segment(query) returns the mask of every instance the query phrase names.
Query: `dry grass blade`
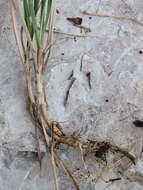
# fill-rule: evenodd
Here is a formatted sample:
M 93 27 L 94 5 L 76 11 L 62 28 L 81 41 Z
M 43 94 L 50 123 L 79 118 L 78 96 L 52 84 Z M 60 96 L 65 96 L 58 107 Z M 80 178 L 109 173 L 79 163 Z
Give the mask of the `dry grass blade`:
M 43 132 L 46 142 L 47 146 L 50 147 L 50 139 L 44 126 L 43 124 L 42 127 Z M 43 121 L 42 120 L 42 122 L 43 122 Z
M 69 176 L 73 183 L 76 189 L 76 190 L 80 190 L 80 188 L 73 176 L 68 168 L 60 158 L 55 152 L 55 156 L 58 161 L 58 162 L 61 166 L 67 175 Z
M 54 143 L 53 132 L 53 128 L 52 126 L 51 133 L 52 138 L 51 143 L 51 152 L 50 150 L 51 156 L 51 160 L 53 173 L 54 177 L 55 185 L 55 189 L 58 190 L 59 190 L 59 186 L 58 182 L 57 173 L 56 163 L 54 149 Z
M 37 142 L 37 150 L 39 162 L 40 166 L 40 170 L 41 170 L 42 162 L 42 153 L 41 149 L 39 136 L 38 133 L 39 132 L 38 129 L 36 122 L 35 124 L 35 130 Z
M 54 146 L 52 142 L 51 149 L 51 160 L 53 172 L 55 184 L 55 189 L 58 190 L 59 190 L 59 187 L 57 175 L 57 168 L 56 164 L 54 150 Z
M 24 55 L 22 46 L 20 36 L 19 38 L 19 33 L 17 28 L 16 15 L 15 10 L 16 12 L 15 6 L 14 8 L 15 5 L 13 1 L 10 1 L 10 7 L 12 20 L 14 33 L 16 41 L 18 48 L 22 63 L 24 64 Z
M 142 27 L 143 27 L 143 23 L 140 22 L 135 19 L 126 17 L 118 16 L 110 15 L 106 14 L 92 13 L 91 13 L 85 11 L 81 12 L 81 13 L 85 15 L 94 16 L 104 18 L 108 17 L 106 18 L 111 18 L 119 20 L 123 20 L 130 21 L 136 24 L 141 26 Z
M 55 189 L 58 190 L 59 190 L 58 180 L 57 176 L 57 172 L 55 159 L 54 150 L 54 144 L 52 141 L 51 146 L 51 151 L 50 152 L 51 156 L 51 160 L 53 173 L 55 185 Z M 44 127 L 43 125 L 43 131 L 46 142 L 48 147 L 50 148 L 50 140 Z
M 21 26 L 20 35 L 21 42 L 24 54 L 24 56 L 26 56 L 26 52 L 24 43 L 23 34 L 23 26 Z

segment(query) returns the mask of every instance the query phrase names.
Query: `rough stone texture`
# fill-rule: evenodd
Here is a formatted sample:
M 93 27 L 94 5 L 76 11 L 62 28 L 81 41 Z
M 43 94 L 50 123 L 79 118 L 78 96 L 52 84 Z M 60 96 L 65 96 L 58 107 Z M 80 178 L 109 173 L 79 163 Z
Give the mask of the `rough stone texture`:
M 71 170 L 73 175 L 77 179 L 81 189 L 86 190 L 102 189 L 113 190 L 139 190 L 143 188 L 143 163 L 142 158 L 143 132 L 143 128 L 135 128 L 132 122 L 136 119 L 143 120 L 143 52 L 143 32 L 143 13 L 143 0 L 81 0 L 60 0 L 56 2 L 59 12 L 56 16 L 55 30 L 60 32 L 55 34 L 55 41 L 50 59 L 48 71 L 45 77 L 46 92 L 48 97 L 49 105 L 49 112 L 51 120 L 62 122 L 63 130 L 67 133 L 80 132 L 81 138 L 90 139 L 106 140 L 119 146 L 127 149 L 137 156 L 137 162 L 135 166 L 130 163 L 126 158 L 121 158 L 120 155 L 107 154 L 107 164 L 98 160 L 93 154 L 88 154 L 85 165 L 83 164 L 80 152 L 64 146 L 59 154 Z M 36 142 L 34 128 L 32 121 L 26 108 L 26 98 L 24 76 L 23 70 L 15 43 L 8 8 L 8 1 L 0 0 L 0 103 L 0 190 L 54 190 L 54 182 L 51 169 L 50 155 L 45 156 L 43 160 L 41 176 L 36 154 Z M 60 168 L 58 171 L 58 177 L 61 190 L 67 189 L 70 190 L 76 189 L 68 178 Z M 85 32 L 74 26 L 65 19 L 72 16 L 81 16 L 83 19 L 83 26 L 90 28 L 91 32 Z M 75 82 L 71 88 L 69 98 L 65 108 L 64 104 L 65 95 L 70 81 L 68 79 L 73 69 L 74 72 Z M 124 17 L 127 19 L 116 19 L 109 17 L 101 17 L 82 15 L 81 11 L 104 14 L 120 17 Z M 91 88 L 90 90 L 86 74 L 91 71 Z M 122 177 L 119 181 L 106 183 L 110 178 Z M 83 63 L 82 72 L 80 69 L 81 59 L 83 55 Z

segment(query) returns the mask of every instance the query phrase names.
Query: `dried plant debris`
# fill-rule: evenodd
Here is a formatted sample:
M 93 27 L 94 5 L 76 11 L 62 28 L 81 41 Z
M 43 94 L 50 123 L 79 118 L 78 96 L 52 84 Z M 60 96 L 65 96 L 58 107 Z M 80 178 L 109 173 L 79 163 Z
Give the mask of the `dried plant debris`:
M 121 177 L 116 177 L 118 178 L 113 178 L 108 180 L 108 181 L 105 182 L 107 183 L 111 183 L 112 181 L 112 183 L 116 181 L 120 181 L 121 179 Z
M 60 158 L 56 152 L 55 151 L 55 156 L 57 160 L 57 162 L 61 167 L 63 170 L 67 175 L 68 177 L 69 175 L 69 177 L 72 181 L 74 185 L 76 190 L 80 190 L 80 188 L 76 180 L 72 174 L 70 170 L 65 164 L 61 158 Z
M 82 71 L 83 65 L 83 59 L 84 55 L 81 56 L 80 69 L 80 73 Z
M 67 17 L 67 20 L 73 24 L 75 26 L 81 29 L 81 32 L 83 29 L 85 33 L 91 32 L 91 29 L 87 27 L 83 26 L 82 25 L 83 20 L 82 19 L 81 17 Z
M 69 93 L 70 95 L 70 90 L 72 87 L 76 79 L 74 76 L 72 79 L 71 77 L 71 80 L 67 90 L 66 95 L 64 101 L 64 106 L 66 106 L 68 101 Z
M 91 72 L 86 73 L 86 76 L 88 81 L 89 89 L 92 89 L 91 82 Z
M 133 121 L 134 126 L 137 127 L 143 127 L 143 121 L 139 120 L 134 120 L 136 121 Z
M 82 23 L 82 18 L 80 17 L 67 17 L 67 20 L 71 22 L 76 25 L 81 25 Z
M 139 20 L 137 20 L 133 18 L 124 17 L 120 16 L 117 16 L 105 14 L 100 13 L 102 14 L 95 12 L 96 13 L 92 13 L 85 11 L 81 11 L 81 13 L 88 16 L 92 16 L 104 18 L 112 18 L 116 20 L 129 21 L 133 23 L 142 27 L 143 27 L 143 23 L 138 21 Z
M 60 13 L 59 9 L 56 9 L 56 13 L 59 14 L 60 14 Z
M 72 76 L 73 78 L 74 72 L 73 70 L 72 70 L 69 77 L 68 76 L 68 80 L 71 80 Z

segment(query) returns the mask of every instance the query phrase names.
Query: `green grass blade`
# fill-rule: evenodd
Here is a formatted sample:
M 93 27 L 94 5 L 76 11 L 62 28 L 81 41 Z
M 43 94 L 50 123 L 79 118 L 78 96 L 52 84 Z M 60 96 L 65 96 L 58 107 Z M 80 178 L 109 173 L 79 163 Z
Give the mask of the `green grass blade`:
M 31 15 L 30 10 L 29 1 L 25 0 L 23 0 L 24 15 L 25 22 L 26 24 L 31 37 L 31 39 L 33 39 L 34 33 L 34 31 L 31 20 Z
M 39 32 L 37 25 L 37 20 L 34 9 L 34 0 L 29 0 L 29 6 L 31 14 L 32 24 L 34 31 L 37 45 L 38 48 L 40 48 L 41 44 L 40 45 Z
M 43 29 L 47 29 L 46 28 L 49 18 L 51 10 L 53 0 L 48 0 L 47 6 L 47 10 L 46 15 L 44 27 L 46 27 Z
M 42 0 L 41 2 L 41 6 L 40 17 L 40 29 L 39 34 L 40 32 L 39 36 L 40 34 L 40 39 L 41 43 L 43 43 L 43 39 L 44 33 L 46 31 L 43 31 L 43 27 L 44 23 L 45 12 L 46 0 Z
M 35 0 L 34 3 L 34 9 L 35 15 L 37 15 L 39 8 L 40 4 L 40 0 Z
M 52 2 L 52 0 L 42 0 L 41 3 L 41 8 L 40 23 L 40 29 L 39 31 L 40 35 L 39 33 L 40 37 L 40 41 L 42 45 L 43 43 L 44 35 L 48 22 L 51 10 Z

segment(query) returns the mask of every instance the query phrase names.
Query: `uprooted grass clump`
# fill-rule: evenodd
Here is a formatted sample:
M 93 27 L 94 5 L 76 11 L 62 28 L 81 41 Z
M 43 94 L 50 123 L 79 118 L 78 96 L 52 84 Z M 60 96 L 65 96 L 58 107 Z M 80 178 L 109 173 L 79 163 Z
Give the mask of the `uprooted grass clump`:
M 55 1 L 53 0 L 23 0 L 22 6 L 19 6 L 16 0 L 11 0 L 10 5 L 12 18 L 15 37 L 18 47 L 21 59 L 25 72 L 25 77 L 26 81 L 27 89 L 28 102 L 29 110 L 35 122 L 36 127 L 40 128 L 45 138 L 46 142 L 49 147 L 50 143 L 50 136 L 53 142 L 61 143 L 77 148 L 81 149 L 93 150 L 99 155 L 104 153 L 110 150 L 112 152 L 119 152 L 126 156 L 133 162 L 135 162 L 135 158 L 131 154 L 124 150 L 118 147 L 107 142 L 89 141 L 91 140 L 84 141 L 76 137 L 67 135 L 61 130 L 59 123 L 53 122 L 49 120 L 48 115 L 48 100 L 45 93 L 45 89 L 43 80 L 44 74 L 48 66 L 48 59 L 50 54 L 50 50 L 53 42 L 53 26 L 55 6 L 54 7 Z M 71 178 L 70 173 L 60 158 L 59 158 L 54 149 L 53 143 L 50 150 L 54 174 L 56 177 L 56 169 L 55 160 L 58 160 L 61 165 Z M 21 29 L 19 29 L 19 25 L 17 23 L 17 16 L 20 16 L 21 20 Z M 79 189 L 74 179 L 72 178 L 77 190 Z M 56 189 L 58 189 L 58 184 L 56 181 Z M 46 31 L 48 27 L 48 35 Z

